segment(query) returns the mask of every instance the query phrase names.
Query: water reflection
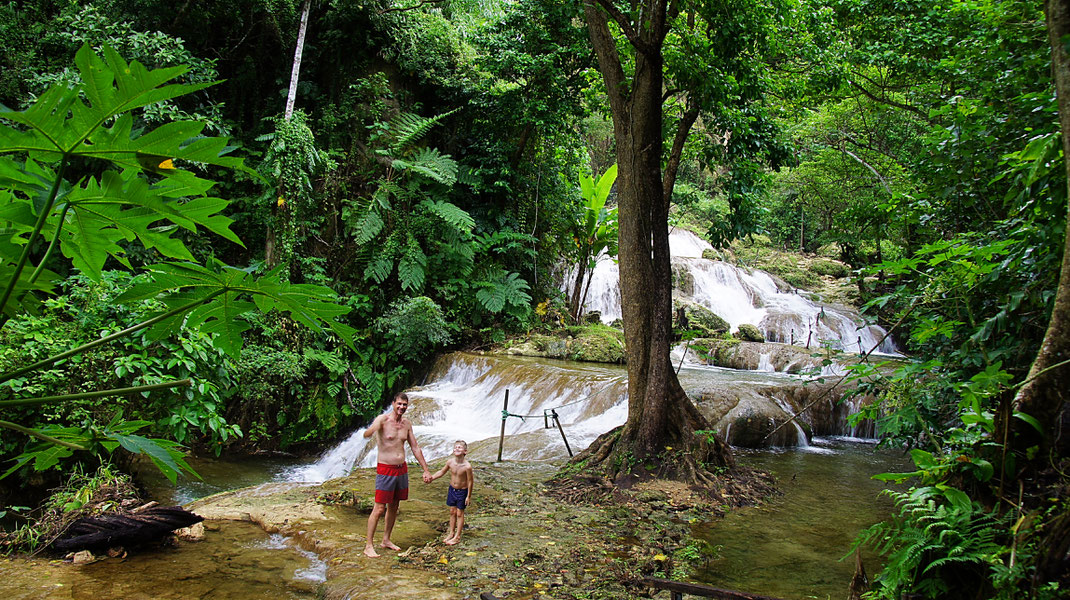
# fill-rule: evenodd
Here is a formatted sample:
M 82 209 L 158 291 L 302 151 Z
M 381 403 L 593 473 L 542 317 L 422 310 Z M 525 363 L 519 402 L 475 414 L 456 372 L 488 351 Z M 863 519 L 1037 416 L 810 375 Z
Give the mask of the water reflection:
M 64 599 L 81 600 L 184 599 L 197 598 L 310 600 L 318 597 L 320 584 L 326 580 L 326 566 L 315 554 L 293 546 L 291 542 L 281 536 L 268 536 L 254 523 L 224 521 L 213 524 L 204 541 L 141 551 L 124 559 L 109 559 L 85 565 L 75 566 L 55 561 L 33 560 L 8 563 L 0 562 L 0 597 L 10 600 Z
M 859 531 L 889 516 L 892 506 L 891 500 L 878 494 L 887 484 L 871 479 L 872 475 L 883 472 L 908 470 L 909 460 L 900 452 L 877 449 L 870 444 L 847 438 L 815 438 L 809 448 L 754 452 L 739 451 L 738 459 L 742 464 L 773 472 L 784 495 L 769 500 L 761 507 L 738 510 L 720 521 L 705 524 L 697 528 L 696 535 L 720 549 L 719 556 L 708 563 L 695 579 L 713 586 L 793 600 L 845 597 L 848 584 L 854 572 L 854 561 L 849 557 L 843 561 Z M 863 551 L 864 564 L 871 575 L 878 570 L 877 556 Z

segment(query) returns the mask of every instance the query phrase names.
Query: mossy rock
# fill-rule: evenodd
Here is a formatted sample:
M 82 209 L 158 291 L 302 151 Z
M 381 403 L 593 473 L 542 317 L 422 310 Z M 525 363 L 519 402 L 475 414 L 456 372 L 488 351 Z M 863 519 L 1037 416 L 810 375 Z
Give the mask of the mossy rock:
M 528 341 L 536 350 L 543 352 L 547 351 L 549 347 L 560 342 L 560 338 L 553 336 L 534 333 L 529 336 Z
M 850 276 L 850 270 L 848 266 L 840 262 L 831 260 L 816 260 L 811 265 L 811 270 L 821 276 L 827 276 L 835 278 L 843 278 Z
M 582 319 L 584 323 L 594 324 L 601 323 L 601 311 L 592 311 L 585 314 Z
M 738 329 L 736 334 L 742 341 L 759 342 L 765 342 L 765 337 L 757 327 L 751 324 L 741 324 Z
M 728 322 L 709 309 L 699 304 L 674 297 L 673 303 L 674 307 L 674 327 L 682 326 L 678 321 L 678 317 L 682 308 L 687 321 L 687 330 L 700 330 L 702 336 L 714 337 L 729 330 L 730 326 Z
M 625 359 L 623 332 L 614 328 L 598 324 L 583 328 L 569 328 L 575 339 L 570 340 L 567 359 L 583 361 L 611 363 L 623 363 Z
M 723 252 L 719 250 L 710 248 L 708 249 L 704 249 L 702 253 L 702 258 L 708 260 L 725 262 L 727 258 Z
M 677 263 L 672 265 L 672 285 L 673 289 L 686 296 L 692 296 L 694 292 L 695 283 L 693 274 L 686 265 Z

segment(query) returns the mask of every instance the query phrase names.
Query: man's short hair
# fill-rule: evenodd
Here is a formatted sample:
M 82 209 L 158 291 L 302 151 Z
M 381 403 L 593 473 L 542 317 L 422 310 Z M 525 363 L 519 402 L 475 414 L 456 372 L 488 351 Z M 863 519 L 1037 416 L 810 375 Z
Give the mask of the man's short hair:
M 406 392 L 400 392 L 395 396 L 394 400 L 395 402 L 398 400 L 403 400 L 407 402 L 409 402 L 409 398 Z
M 464 447 L 465 451 L 467 451 L 468 447 L 467 443 L 463 440 L 456 440 L 454 443 L 455 445 L 458 444 L 458 443 L 463 445 Z

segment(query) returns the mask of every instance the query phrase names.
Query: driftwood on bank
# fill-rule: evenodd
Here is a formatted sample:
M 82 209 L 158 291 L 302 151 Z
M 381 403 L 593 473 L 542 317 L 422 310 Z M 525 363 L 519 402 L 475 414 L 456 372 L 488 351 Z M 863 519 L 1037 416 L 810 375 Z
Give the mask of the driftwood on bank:
M 167 507 L 154 506 L 135 513 L 105 515 L 81 518 L 70 525 L 61 537 L 52 543 L 52 549 L 62 553 L 84 550 L 99 551 L 118 546 L 125 547 L 157 542 L 176 529 L 184 528 L 203 521 L 203 517 L 190 512 L 179 506 Z

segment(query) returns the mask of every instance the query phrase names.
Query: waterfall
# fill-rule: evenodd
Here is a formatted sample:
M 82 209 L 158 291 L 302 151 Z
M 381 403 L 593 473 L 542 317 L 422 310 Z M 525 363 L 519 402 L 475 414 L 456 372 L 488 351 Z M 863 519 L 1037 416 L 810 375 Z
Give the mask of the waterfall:
M 805 431 L 799 423 L 797 419 L 792 418 L 791 422 L 795 427 L 797 435 L 797 446 L 805 448 L 809 446 L 808 439 Z M 780 408 L 790 417 L 794 417 L 795 414 L 791 406 L 784 400 L 778 397 L 774 397 L 773 399 Z
M 623 366 L 515 356 L 485 355 L 458 352 L 441 357 L 432 369 L 426 385 L 407 390 L 411 402 L 406 416 L 413 422 L 415 436 L 427 461 L 438 461 L 450 454 L 454 441 L 461 438 L 469 443 L 469 457 L 477 462 L 496 460 L 506 389 L 509 393 L 508 411 L 512 416 L 507 419 L 502 459 L 524 461 L 566 458 L 567 454 L 561 435 L 550 419 L 543 419 L 544 411 L 555 409 L 572 452 L 579 453 L 600 435 L 627 421 L 627 371 Z M 681 383 L 709 421 L 733 444 L 757 438 L 749 429 L 771 418 L 779 422 L 794 414 L 793 405 L 804 405 L 809 394 L 821 393 L 802 379 L 785 373 L 684 365 L 679 375 Z M 353 468 L 375 466 L 375 438 L 363 438 L 363 427 L 309 465 L 293 468 L 279 475 L 283 481 L 318 482 L 348 475 Z M 866 432 L 846 427 L 846 408 L 822 419 L 822 435 L 846 434 L 865 437 Z M 807 436 L 799 423 L 795 423 L 799 446 L 807 446 Z M 814 415 L 808 412 L 803 419 L 812 428 Z M 805 395 L 789 402 L 787 397 L 801 392 Z M 769 390 L 784 390 L 783 397 Z M 858 411 L 857 401 L 850 410 Z
M 627 417 L 626 371 L 619 367 L 567 363 L 563 361 L 537 361 L 523 357 L 484 356 L 462 353 L 441 357 L 429 377 L 427 385 L 408 390 L 410 408 L 406 415 L 413 423 L 414 434 L 426 459 L 430 461 L 449 455 L 456 440 L 463 439 L 469 443 L 469 456 L 477 462 L 496 459 L 506 389 L 509 394 L 508 412 L 513 415 L 506 420 L 503 460 L 542 460 L 566 456 L 561 434 L 549 420 L 544 420 L 544 410 L 555 409 L 572 451 L 578 452 L 587 446 L 599 435 L 623 423 Z M 316 482 L 347 475 L 354 467 L 375 467 L 375 438 L 363 438 L 363 427 L 313 464 L 294 469 L 284 475 L 285 480 Z
M 674 230 L 670 235 L 670 253 L 675 268 L 686 271 L 693 283 L 689 290 L 675 289 L 673 295 L 698 303 L 725 319 L 734 330 L 743 324 L 755 324 L 764 334 L 767 341 L 819 348 L 826 345 L 838 350 L 861 353 L 877 348 L 877 353 L 895 355 L 897 350 L 891 338 L 884 339 L 885 331 L 877 325 L 866 324 L 857 311 L 849 307 L 816 301 L 794 288 L 780 284 L 769 274 L 759 270 L 746 270 L 727 263 L 702 258 L 703 251 L 713 247 L 689 230 Z M 609 323 L 621 317 L 619 271 L 615 262 L 602 256 L 594 269 L 585 305 L 585 311 L 599 311 L 603 322 Z M 575 269 L 565 277 L 566 289 L 574 284 Z

